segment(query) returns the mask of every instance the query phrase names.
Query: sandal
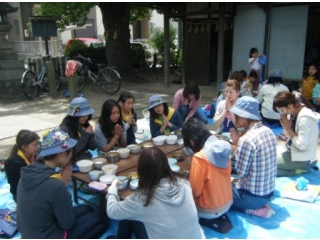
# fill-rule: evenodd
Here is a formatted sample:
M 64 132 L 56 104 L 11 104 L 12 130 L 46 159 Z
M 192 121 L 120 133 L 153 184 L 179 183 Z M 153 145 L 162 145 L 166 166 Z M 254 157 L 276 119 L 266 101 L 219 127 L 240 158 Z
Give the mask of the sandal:
M 218 232 L 222 233 L 226 233 L 231 229 L 233 228 L 232 224 L 230 220 L 226 214 L 224 214 L 219 217 L 214 219 L 207 219 L 201 218 L 199 219 L 199 223 L 204 226 L 208 227 Z

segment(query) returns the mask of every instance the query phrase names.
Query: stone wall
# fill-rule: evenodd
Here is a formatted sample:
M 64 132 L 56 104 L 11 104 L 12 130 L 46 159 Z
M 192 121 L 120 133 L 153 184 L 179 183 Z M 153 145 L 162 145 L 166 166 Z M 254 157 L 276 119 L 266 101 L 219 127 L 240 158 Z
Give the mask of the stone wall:
M 24 62 L 23 60 L 19 60 L 9 59 L 11 60 L 0 59 L 0 101 L 12 100 L 21 99 L 25 99 L 21 86 L 21 78 L 24 71 Z

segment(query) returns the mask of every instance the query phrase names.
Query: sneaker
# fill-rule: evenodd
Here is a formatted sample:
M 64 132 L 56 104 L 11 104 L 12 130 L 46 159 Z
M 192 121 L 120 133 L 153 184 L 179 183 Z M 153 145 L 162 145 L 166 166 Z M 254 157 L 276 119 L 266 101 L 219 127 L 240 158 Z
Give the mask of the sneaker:
M 285 132 L 282 132 L 279 136 L 278 138 L 281 140 L 286 141 L 288 137 L 283 133 Z
M 246 208 L 245 213 L 249 215 L 253 215 L 263 218 L 269 218 L 276 213 L 274 211 L 267 203 L 264 207 L 257 209 L 247 209 Z

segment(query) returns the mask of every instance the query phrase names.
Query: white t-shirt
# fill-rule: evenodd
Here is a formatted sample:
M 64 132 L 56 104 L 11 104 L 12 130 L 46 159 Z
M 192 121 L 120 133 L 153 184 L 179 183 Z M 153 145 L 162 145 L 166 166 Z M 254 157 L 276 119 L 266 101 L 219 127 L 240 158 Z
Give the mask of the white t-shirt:
M 253 62 L 254 63 L 249 63 L 255 58 L 249 58 L 248 62 L 249 64 L 251 69 L 256 69 L 254 70 L 260 71 L 261 67 L 261 63 L 260 65 L 259 61 L 257 57 Z
M 289 91 L 289 90 L 285 85 L 281 84 L 274 86 L 271 84 L 264 84 L 259 91 L 259 92 L 256 98 L 259 102 L 261 104 L 262 102 L 261 111 L 262 114 L 265 118 L 279 120 L 281 114 L 273 111 L 273 101 L 276 94 L 281 91 Z

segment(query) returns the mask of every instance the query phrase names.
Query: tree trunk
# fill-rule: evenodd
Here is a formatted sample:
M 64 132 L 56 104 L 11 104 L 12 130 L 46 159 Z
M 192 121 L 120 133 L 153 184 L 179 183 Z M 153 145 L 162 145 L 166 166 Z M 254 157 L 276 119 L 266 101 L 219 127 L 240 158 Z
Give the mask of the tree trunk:
M 131 59 L 130 40 L 130 31 L 129 27 L 130 15 L 130 3 L 120 2 L 100 2 L 99 6 L 101 10 L 105 32 L 106 50 L 107 62 L 107 66 L 116 66 L 118 71 L 122 78 L 128 76 L 133 72 L 133 68 Z

